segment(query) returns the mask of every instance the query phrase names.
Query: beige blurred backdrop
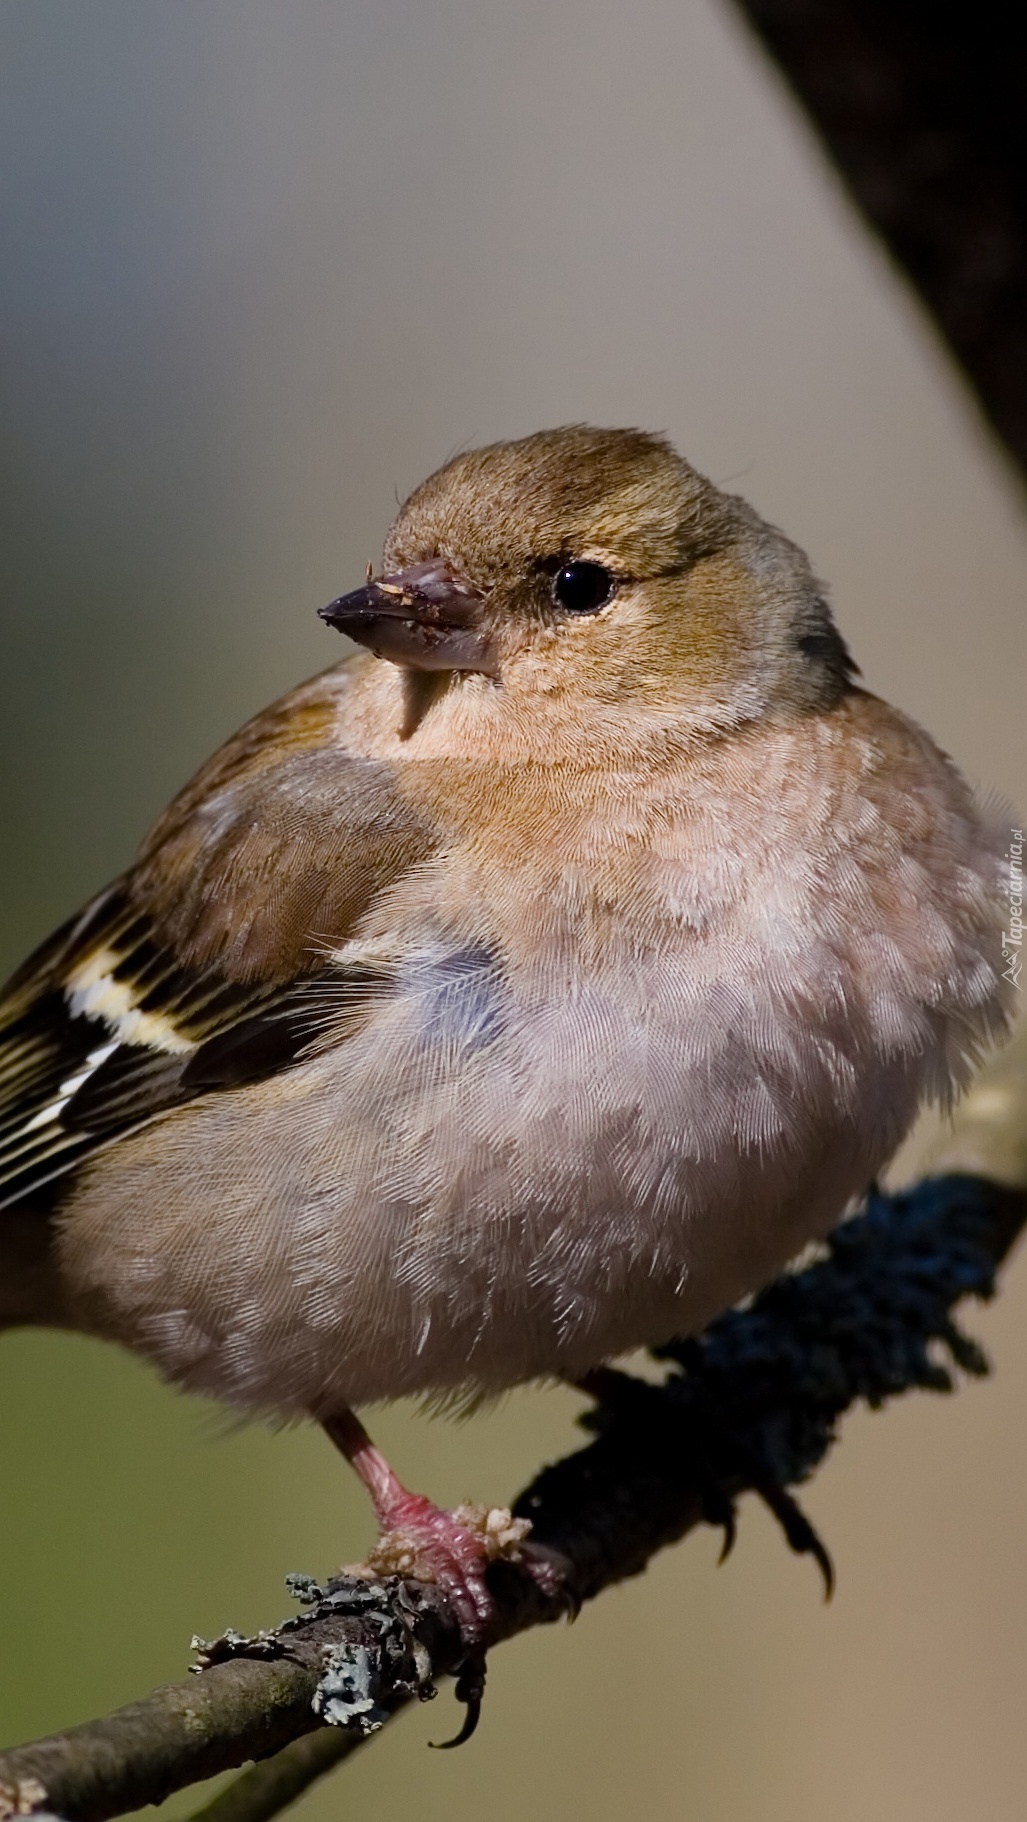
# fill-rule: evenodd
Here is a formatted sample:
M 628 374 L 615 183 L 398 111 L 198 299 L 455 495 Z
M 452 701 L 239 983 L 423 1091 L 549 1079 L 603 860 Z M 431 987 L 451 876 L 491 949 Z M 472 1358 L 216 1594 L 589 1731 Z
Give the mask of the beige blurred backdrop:
M 101 0 L 4 0 L 0 13 L 4 519 L 0 694 L 0 965 L 6 966 L 121 865 L 167 794 L 244 715 L 340 653 L 314 609 L 359 579 L 404 491 L 459 446 L 573 419 L 667 428 L 696 465 L 742 491 L 809 548 L 868 681 L 925 721 L 977 780 L 1027 804 L 1023 733 L 1027 665 L 1027 533 L 1017 490 L 915 306 L 862 231 L 787 96 L 727 7 L 703 0 Z M 479 1737 L 453 1756 L 424 1750 L 455 1726 L 450 1695 L 405 1718 L 306 1803 L 310 1820 L 352 1814 L 508 1822 L 645 1817 L 655 1822 L 1014 1822 L 1027 1808 L 1027 1272 L 1014 1265 L 998 1305 L 970 1317 L 998 1367 L 993 1381 L 855 1420 L 807 1498 L 840 1570 L 832 1608 L 759 1510 L 745 1508 L 735 1557 L 716 1571 L 717 1538 L 700 1534 L 579 1619 L 497 1652 Z M 368 1519 L 348 1476 L 315 1434 L 241 1430 L 164 1389 L 136 1363 L 67 1337 L 0 1338 L 0 1737 L 8 1742 L 85 1718 L 184 1671 L 190 1633 L 270 1623 L 285 1611 L 284 1570 L 325 1571 L 367 1541 Z M 571 1396 L 534 1390 L 463 1426 L 393 1410 L 377 1426 L 405 1476 L 442 1498 L 505 1496 L 574 1440 Z

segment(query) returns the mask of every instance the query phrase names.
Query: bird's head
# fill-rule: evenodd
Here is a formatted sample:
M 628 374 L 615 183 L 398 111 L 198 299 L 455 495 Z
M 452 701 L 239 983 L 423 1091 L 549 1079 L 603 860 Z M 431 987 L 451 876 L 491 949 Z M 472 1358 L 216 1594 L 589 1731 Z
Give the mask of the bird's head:
M 386 538 L 382 575 L 322 610 L 325 619 L 385 659 L 414 673 L 435 673 L 441 687 L 501 694 L 520 718 L 558 700 L 595 713 L 603 706 L 673 719 L 696 732 L 728 729 L 774 710 L 824 706 L 843 690 L 852 664 L 802 553 L 739 498 L 725 494 L 691 468 L 663 438 L 639 431 L 571 426 L 463 453 L 430 476 L 404 503 Z

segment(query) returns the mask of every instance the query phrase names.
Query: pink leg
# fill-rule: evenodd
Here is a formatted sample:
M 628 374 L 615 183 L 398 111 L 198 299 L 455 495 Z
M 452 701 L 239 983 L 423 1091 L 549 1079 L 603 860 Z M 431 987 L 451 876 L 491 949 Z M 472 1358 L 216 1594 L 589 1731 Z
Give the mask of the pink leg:
M 326 1433 L 347 1458 L 370 1495 L 382 1533 L 363 1567 L 376 1574 L 398 1574 L 438 1584 L 448 1597 L 465 1643 L 471 1648 L 483 1644 L 495 1609 L 484 1578 L 489 1563 L 502 1558 L 523 1564 L 548 1593 L 559 1593 L 561 1578 L 553 1563 L 525 1546 L 531 1522 L 513 1517 L 507 1509 L 465 1505 L 446 1512 L 425 1498 L 405 1489 L 356 1416 L 348 1408 L 322 1423 Z
M 354 1413 L 347 1408 L 323 1422 L 324 1431 L 345 1456 L 370 1495 L 375 1513 L 383 1528 L 395 1522 L 395 1507 L 410 1497 L 379 1450 L 374 1446 L 368 1433 Z

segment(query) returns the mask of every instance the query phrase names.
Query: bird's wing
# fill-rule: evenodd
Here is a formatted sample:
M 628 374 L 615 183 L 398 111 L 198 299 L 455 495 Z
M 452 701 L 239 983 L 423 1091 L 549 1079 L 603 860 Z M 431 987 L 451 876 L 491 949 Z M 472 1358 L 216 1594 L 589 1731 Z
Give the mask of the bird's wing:
M 245 728 L 174 801 L 144 845 L 137 865 L 53 936 L 15 975 L 0 996 L 0 1208 L 27 1200 L 37 1189 L 156 1116 L 200 1095 L 220 1092 L 284 1068 L 325 1041 L 343 1036 L 385 983 L 380 970 L 346 966 L 332 957 L 379 894 L 432 853 L 438 838 L 398 796 L 389 769 L 328 744 L 308 685 Z

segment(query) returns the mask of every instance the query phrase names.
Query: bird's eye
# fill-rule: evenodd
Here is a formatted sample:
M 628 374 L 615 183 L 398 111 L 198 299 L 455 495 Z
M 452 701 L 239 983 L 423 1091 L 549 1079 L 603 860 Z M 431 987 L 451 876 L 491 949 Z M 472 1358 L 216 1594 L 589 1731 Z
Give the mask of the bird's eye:
M 566 563 L 553 577 L 552 592 L 554 603 L 565 611 L 577 615 L 594 614 L 609 600 L 615 589 L 615 579 L 606 568 L 598 564 L 585 561 Z

